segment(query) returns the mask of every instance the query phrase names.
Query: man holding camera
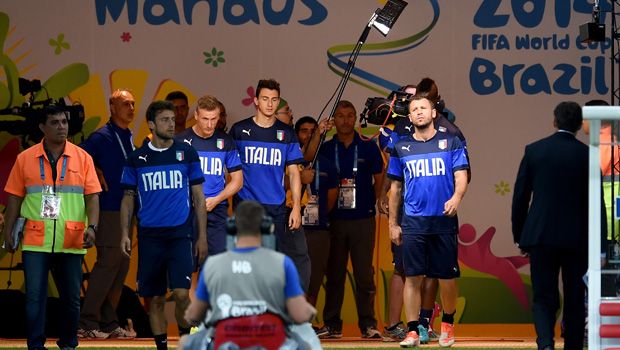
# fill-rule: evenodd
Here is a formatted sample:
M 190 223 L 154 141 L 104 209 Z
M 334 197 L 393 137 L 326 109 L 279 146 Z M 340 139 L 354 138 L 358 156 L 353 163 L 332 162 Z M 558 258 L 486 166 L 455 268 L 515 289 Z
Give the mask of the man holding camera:
M 15 243 L 11 233 L 19 215 L 25 218 L 22 247 L 26 298 L 27 341 L 28 349 L 45 349 L 45 313 L 48 295 L 48 273 L 52 272 L 59 293 L 62 312 L 59 324 L 59 339 L 57 343 L 60 349 L 74 349 L 78 346 L 77 331 L 80 309 L 80 290 L 82 279 L 82 261 L 87 248 L 93 246 L 99 215 L 99 204 L 98 195 L 101 190 L 96 174 L 92 158 L 83 150 L 67 141 L 68 123 L 66 112 L 55 106 L 48 106 L 43 109 L 38 125 L 44 136 L 42 141 L 19 154 L 9 176 L 4 190 L 9 194 L 3 233 L 7 249 L 12 253 Z

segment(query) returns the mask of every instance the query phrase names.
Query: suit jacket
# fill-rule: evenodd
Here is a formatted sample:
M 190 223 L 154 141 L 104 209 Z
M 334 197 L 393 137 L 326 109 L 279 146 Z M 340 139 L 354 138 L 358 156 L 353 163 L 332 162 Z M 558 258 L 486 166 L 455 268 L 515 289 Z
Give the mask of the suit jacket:
M 519 244 L 519 247 L 527 251 L 529 247 L 538 245 L 587 248 L 588 232 L 588 201 L 589 159 L 588 146 L 576 139 L 574 135 L 566 132 L 557 132 L 552 135 L 526 146 L 525 153 L 520 165 L 514 189 L 512 208 L 512 227 L 514 242 Z M 601 211 L 604 215 L 604 204 Z M 605 224 L 604 216 L 601 221 Z M 606 230 L 602 230 L 603 237 Z

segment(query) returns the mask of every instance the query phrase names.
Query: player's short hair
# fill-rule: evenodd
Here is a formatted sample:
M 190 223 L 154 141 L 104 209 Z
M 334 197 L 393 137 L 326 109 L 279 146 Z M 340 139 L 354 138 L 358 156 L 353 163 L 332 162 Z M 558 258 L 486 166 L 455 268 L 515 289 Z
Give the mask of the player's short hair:
M 276 80 L 272 79 L 260 79 L 258 83 L 256 89 L 255 96 L 258 98 L 262 89 L 276 90 L 278 93 L 278 97 L 280 94 L 280 85 Z
M 169 101 L 157 100 L 159 101 L 153 101 L 148 107 L 146 113 L 146 117 L 147 121 L 151 121 L 153 122 L 155 121 L 155 117 L 163 111 L 168 110 L 174 112 L 175 108 L 173 103 Z
M 221 107 L 222 105 L 220 101 L 215 97 L 211 95 L 205 95 L 201 97 L 200 97 L 197 102 L 196 109 L 199 110 L 213 111 L 220 108 L 220 112 L 222 112 Z

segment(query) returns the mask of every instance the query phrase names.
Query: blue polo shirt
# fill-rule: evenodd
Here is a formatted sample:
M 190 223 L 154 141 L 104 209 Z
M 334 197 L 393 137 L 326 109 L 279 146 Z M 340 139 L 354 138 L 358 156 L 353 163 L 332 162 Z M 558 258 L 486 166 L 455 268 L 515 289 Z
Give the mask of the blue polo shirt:
M 108 191 L 103 190 L 99 195 L 100 210 L 105 211 L 119 211 L 123 193 L 120 183 L 124 165 L 127 157 L 134 149 L 131 130 L 127 129 L 123 129 L 117 126 L 110 120 L 107 124 L 97 130 L 93 133 L 80 145 L 93 159 L 95 166 L 102 170 L 104 176 L 108 187 Z
M 336 168 L 332 161 L 319 153 L 315 167 L 315 176 L 312 183 L 308 184 L 308 188 L 315 196 L 318 192 L 319 198 L 319 225 L 304 225 L 304 227 L 317 230 L 322 229 L 327 229 L 329 226 L 328 197 L 328 190 L 331 189 L 338 188 L 339 183 Z
M 341 209 L 335 208 L 332 213 L 331 219 L 349 220 L 362 219 L 374 217 L 376 213 L 375 208 L 376 200 L 373 183 L 373 175 L 382 173 L 383 167 L 383 159 L 377 144 L 371 141 L 362 140 L 358 133 L 355 132 L 354 141 L 346 148 L 343 143 L 339 141 L 337 135 L 322 145 L 320 149 L 320 154 L 329 159 L 335 164 L 339 180 L 348 179 L 353 178 L 354 157 L 357 152 L 357 173 L 355 174 L 356 194 L 356 209 Z

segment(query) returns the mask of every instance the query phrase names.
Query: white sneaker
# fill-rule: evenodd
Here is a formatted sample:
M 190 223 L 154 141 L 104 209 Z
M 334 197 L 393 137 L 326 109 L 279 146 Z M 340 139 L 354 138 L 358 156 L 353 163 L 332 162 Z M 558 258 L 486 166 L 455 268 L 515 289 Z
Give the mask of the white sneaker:
M 399 343 L 401 348 L 412 348 L 417 346 L 420 344 L 419 339 L 419 337 L 416 331 L 409 331 L 406 336 L 404 340 Z

